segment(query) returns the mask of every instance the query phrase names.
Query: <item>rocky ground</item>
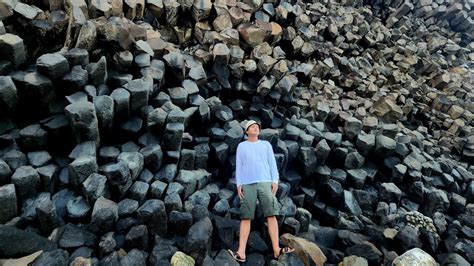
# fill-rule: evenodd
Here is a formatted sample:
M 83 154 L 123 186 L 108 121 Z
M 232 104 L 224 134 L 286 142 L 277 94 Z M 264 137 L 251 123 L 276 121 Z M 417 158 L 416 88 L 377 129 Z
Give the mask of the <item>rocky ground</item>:
M 243 126 L 248 118 L 260 121 L 263 126 L 261 137 L 272 144 L 280 173 L 279 189 L 281 242 L 296 248 L 295 253 L 274 260 L 260 209 L 253 224 L 248 247 L 247 265 L 315 265 L 330 264 L 357 265 L 411 265 L 416 261 L 432 265 L 470 265 L 474 263 L 474 102 L 474 0 L 341 0 L 300 1 L 170 0 L 2 0 L 0 10 L 0 258 L 22 258 L 38 265 L 236 265 L 225 249 L 238 246 L 239 206 L 234 175 L 236 146 L 244 139 Z

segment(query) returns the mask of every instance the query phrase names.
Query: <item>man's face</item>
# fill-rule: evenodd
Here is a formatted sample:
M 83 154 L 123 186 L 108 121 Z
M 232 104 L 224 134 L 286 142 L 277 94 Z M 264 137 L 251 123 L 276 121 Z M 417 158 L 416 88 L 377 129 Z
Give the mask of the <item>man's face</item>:
M 260 131 L 260 129 L 258 125 L 259 124 L 252 124 L 252 125 L 248 127 L 247 132 L 246 130 L 247 135 L 258 135 Z

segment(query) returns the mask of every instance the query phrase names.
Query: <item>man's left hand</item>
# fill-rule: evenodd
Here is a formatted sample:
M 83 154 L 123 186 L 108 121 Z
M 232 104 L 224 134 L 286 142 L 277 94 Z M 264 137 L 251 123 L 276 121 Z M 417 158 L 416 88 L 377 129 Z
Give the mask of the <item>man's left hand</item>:
M 275 195 L 276 195 L 277 189 L 278 191 L 278 183 L 272 183 L 272 194 Z

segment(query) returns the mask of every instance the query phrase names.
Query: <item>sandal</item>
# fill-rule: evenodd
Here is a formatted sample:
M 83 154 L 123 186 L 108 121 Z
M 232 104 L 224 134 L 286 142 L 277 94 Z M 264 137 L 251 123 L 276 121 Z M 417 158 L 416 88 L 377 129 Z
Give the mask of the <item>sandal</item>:
M 276 261 L 282 254 L 286 254 L 294 252 L 294 249 L 290 247 L 286 246 L 282 248 L 280 248 L 278 257 L 275 257 Z
M 241 255 L 237 253 L 237 251 L 235 252 L 229 249 L 228 250 L 228 251 L 233 258 L 237 261 L 243 263 L 247 260 L 246 259 L 241 257 Z

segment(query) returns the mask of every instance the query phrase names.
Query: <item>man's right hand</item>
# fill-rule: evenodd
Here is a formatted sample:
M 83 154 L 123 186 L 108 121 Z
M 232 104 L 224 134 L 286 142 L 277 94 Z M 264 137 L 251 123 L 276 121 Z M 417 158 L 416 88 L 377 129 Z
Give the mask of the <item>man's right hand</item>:
M 240 199 L 243 199 L 244 195 L 242 189 L 242 185 L 238 186 L 237 189 L 238 195 Z

